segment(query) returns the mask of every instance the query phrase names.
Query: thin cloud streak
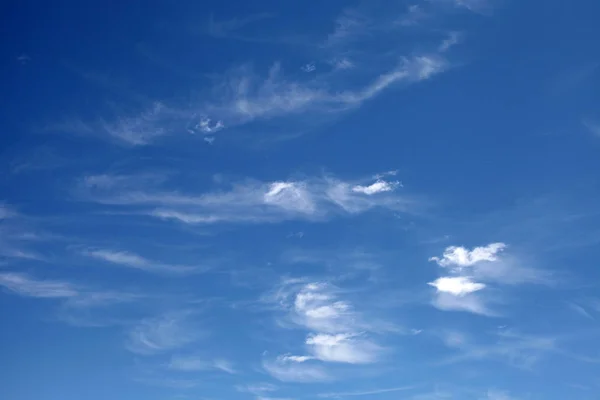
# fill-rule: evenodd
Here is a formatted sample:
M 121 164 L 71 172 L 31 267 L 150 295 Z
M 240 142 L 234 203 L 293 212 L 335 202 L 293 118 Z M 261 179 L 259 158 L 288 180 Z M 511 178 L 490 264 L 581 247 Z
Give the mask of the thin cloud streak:
M 131 352 L 142 355 L 152 355 L 182 348 L 195 342 L 207 334 L 206 332 L 200 329 L 195 322 L 191 321 L 192 313 L 185 311 L 166 314 L 155 318 L 148 318 L 141 321 L 129 331 L 126 347 Z
M 318 396 L 322 398 L 339 398 L 344 397 L 365 396 L 396 392 L 413 390 L 418 386 L 401 386 L 403 387 L 388 388 L 368 390 L 364 391 L 328 393 L 319 394 Z
M 247 223 L 258 222 L 275 222 L 294 220 L 322 221 L 338 215 L 363 213 L 378 208 L 398 212 L 410 212 L 418 207 L 418 203 L 409 197 L 396 194 L 397 183 L 378 179 L 374 184 L 364 185 L 362 180 L 347 182 L 330 177 L 268 182 L 248 181 L 236 184 L 228 191 L 215 191 L 198 194 L 187 194 L 161 189 L 160 185 L 134 183 L 135 177 L 99 175 L 89 176 L 82 180 L 76 193 L 85 200 L 108 205 L 127 207 L 128 212 L 167 220 L 171 219 L 190 224 L 211 224 L 229 222 Z M 140 267 L 151 263 L 128 254 L 113 255 L 102 253 L 95 256 L 113 259 L 118 256 L 132 266 Z
M 104 261 L 113 264 L 141 270 L 151 272 L 182 274 L 197 272 L 202 272 L 202 269 L 191 266 L 173 265 L 154 262 L 136 254 L 124 251 L 116 251 L 101 249 L 96 249 L 94 250 L 86 250 L 81 253 L 86 256 Z

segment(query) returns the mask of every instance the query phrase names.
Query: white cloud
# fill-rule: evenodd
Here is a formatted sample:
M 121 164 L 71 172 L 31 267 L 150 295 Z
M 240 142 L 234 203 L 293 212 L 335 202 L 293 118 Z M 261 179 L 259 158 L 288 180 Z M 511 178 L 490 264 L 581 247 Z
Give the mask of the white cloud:
M 168 183 L 158 180 L 154 183 L 142 175 L 138 181 L 132 176 L 120 176 L 99 175 L 85 177 L 78 188 L 78 194 L 85 199 L 100 203 L 126 207 L 128 212 L 152 216 L 163 219 L 173 219 L 192 224 L 208 224 L 220 222 L 276 222 L 295 219 L 322 220 L 334 214 L 361 213 L 376 208 L 386 208 L 393 211 L 402 212 L 408 211 L 417 204 L 405 196 L 396 195 L 393 190 L 399 185 L 389 182 L 364 185 L 362 180 L 345 182 L 331 177 L 268 182 L 246 181 L 233 185 L 229 190 L 187 194 L 160 188 Z M 132 205 L 138 208 L 132 210 Z
M 223 359 L 215 359 L 213 362 L 213 366 L 217 369 L 230 374 L 234 374 L 237 372 L 236 371 L 233 366 L 233 363 L 227 360 Z
M 447 66 L 446 61 L 437 56 L 418 56 L 410 59 L 404 58 L 396 68 L 380 75 L 370 84 L 358 91 L 349 91 L 343 92 L 337 96 L 337 101 L 351 105 L 359 104 L 372 98 L 391 85 L 400 82 L 405 82 L 407 83 L 416 82 L 428 79 L 444 71 Z
M 322 47 L 329 47 L 346 45 L 358 36 L 365 34 L 368 29 L 371 22 L 366 16 L 353 9 L 346 9 L 341 15 L 336 18 L 334 29 L 327 37 Z
M 191 313 L 187 312 L 177 312 L 168 314 L 155 318 L 151 318 L 145 319 L 132 328 L 128 335 L 127 349 L 138 354 L 148 355 L 181 348 L 198 340 L 206 333 L 190 320 Z
M 309 356 L 292 356 L 288 354 L 279 356 L 277 360 L 280 365 L 297 364 L 306 364 L 316 360 L 329 363 L 365 364 L 377 362 L 384 349 L 376 343 L 368 333 L 378 331 L 380 324 L 366 322 L 363 317 L 349 302 L 339 299 L 337 293 L 338 289 L 327 283 L 321 282 L 308 283 L 294 280 L 285 284 L 269 297 L 270 301 L 276 301 L 289 315 L 291 322 L 309 331 L 304 344 Z
M 70 298 L 79 296 L 80 292 L 76 287 L 71 284 L 66 282 L 45 280 L 36 280 L 24 274 L 16 273 L 6 272 L 0 274 L 0 286 L 1 286 L 17 294 L 28 297 L 47 298 Z
M 235 70 L 214 91 L 220 95 L 215 101 L 208 103 L 203 111 L 204 114 L 213 116 L 227 125 L 232 126 L 248 123 L 257 120 L 263 120 L 309 112 L 320 114 L 329 114 L 353 108 L 374 97 L 391 85 L 402 82 L 409 84 L 429 79 L 447 69 L 447 62 L 436 54 L 402 58 L 396 67 L 381 74 L 361 88 L 347 88 L 332 90 L 317 78 L 309 81 L 296 81 L 286 79 L 279 64 L 272 65 L 266 78 L 258 78 L 248 67 Z M 334 65 L 347 69 L 352 66 L 347 60 Z
M 172 370 L 189 372 L 196 371 L 219 370 L 231 374 L 235 374 L 236 372 L 231 362 L 224 359 L 215 359 L 211 360 L 196 356 L 182 356 L 181 355 L 172 357 L 167 367 Z
M 442 277 L 437 279 L 433 282 L 427 283 L 436 288 L 438 292 L 449 293 L 455 296 L 463 296 L 469 293 L 472 293 L 483 289 L 487 286 L 485 284 L 474 282 L 469 277 Z
M 478 281 L 500 284 L 507 284 L 514 285 L 527 283 L 544 284 L 551 284 L 552 280 L 549 274 L 534 268 L 523 266 L 523 262 L 509 254 L 503 254 L 508 246 L 503 243 L 492 243 L 485 246 L 476 247 L 471 250 L 461 246 L 451 246 L 446 248 L 442 257 L 431 257 L 429 261 L 434 261 L 439 265 L 450 270 L 454 274 Z
M 317 382 L 328 381 L 332 379 L 329 373 L 320 365 L 312 363 L 298 363 L 287 360 L 275 359 L 277 360 L 264 360 L 262 365 L 265 370 L 276 379 L 285 382 Z
M 300 363 L 312 360 L 316 359 L 315 358 L 310 356 L 304 356 L 286 355 L 282 355 L 278 357 L 278 359 L 284 362 L 298 362 Z
M 313 214 L 315 211 L 315 205 L 310 194 L 304 184 L 295 182 L 275 182 L 270 184 L 267 192 L 264 196 L 264 203 L 268 205 L 272 205 L 280 207 L 287 210 L 309 214 Z
M 64 281 L 54 280 L 45 280 L 37 279 L 26 274 L 10 272 L 0 273 L 0 286 L 18 295 L 25 297 L 52 299 L 63 299 L 65 306 L 72 309 L 77 308 L 81 309 L 135 301 L 143 297 L 137 294 L 114 291 L 98 291 L 87 288 Z
M 210 118 L 202 118 L 198 124 L 197 123 L 196 128 L 204 133 L 214 133 L 219 131 L 223 129 L 224 125 L 222 121 L 217 121 L 213 124 Z
M 490 11 L 491 7 L 491 0 L 452 0 L 457 7 L 461 7 L 473 12 L 480 13 L 485 13 Z
M 324 398 L 339 398 L 343 397 L 366 396 L 370 396 L 380 394 L 396 392 L 412 390 L 416 386 L 403 386 L 399 387 L 376 389 L 366 390 L 362 391 L 348 392 L 323 393 L 318 395 L 319 397 Z
M 448 311 L 464 311 L 482 315 L 491 316 L 495 315 L 486 305 L 484 300 L 479 296 L 472 294 L 462 296 L 458 296 L 445 292 L 439 292 L 434 295 L 432 303 L 437 309 Z
M 353 334 L 315 334 L 309 336 L 306 340 L 309 349 L 316 358 L 322 361 L 355 364 L 366 364 L 376 362 L 382 348 L 366 339 Z
M 384 180 L 377 180 L 377 181 L 367 186 L 361 185 L 357 185 L 352 188 L 353 192 L 369 195 L 377 194 L 378 193 L 394 191 L 399 184 L 399 182 L 388 182 Z
M 441 52 L 445 52 L 447 51 L 452 47 L 461 42 L 462 36 L 460 32 L 458 32 L 454 31 L 449 33 L 447 38 L 443 40 L 441 44 L 438 49 Z
M 353 63 L 349 58 L 345 57 L 340 57 L 342 58 L 337 58 L 330 61 L 330 63 L 332 66 L 334 70 L 340 70 L 338 71 L 354 69 L 353 68 L 355 67 L 354 61 Z
M 557 347 L 557 339 L 552 337 L 523 335 L 513 331 L 507 330 L 502 330 L 492 335 L 491 340 L 487 340 L 483 343 L 474 343 L 470 337 L 459 332 L 452 332 L 442 337 L 443 340 L 447 346 L 457 351 L 458 354 L 442 361 L 440 364 L 451 364 L 461 362 L 477 360 L 485 360 L 489 359 L 504 362 L 514 367 L 522 369 L 531 369 L 542 357 L 548 353 L 555 353 L 573 357 L 573 354 L 566 354 Z
M 130 145 L 147 145 L 159 137 L 169 133 L 169 129 L 173 119 L 177 119 L 175 113 L 160 102 L 156 102 L 147 110 L 134 117 L 119 118 L 117 121 L 109 123 L 105 122 L 103 124 L 104 131 L 111 136 Z
M 311 73 L 309 72 L 314 72 L 316 69 L 315 63 L 309 63 L 305 65 L 301 68 L 304 72 Z
M 197 271 L 200 269 L 191 266 L 173 265 L 165 264 L 152 261 L 133 253 L 124 251 L 117 251 L 101 249 L 94 250 L 86 250 L 82 252 L 83 255 L 105 261 L 114 264 L 136 269 L 152 272 L 177 273 L 187 273 Z
M 492 243 L 486 246 L 476 247 L 471 250 L 461 246 L 451 246 L 446 248 L 443 254 L 442 258 L 436 257 L 432 257 L 428 260 L 434 261 L 439 265 L 443 267 L 457 267 L 459 270 L 464 267 L 469 267 L 483 261 L 498 261 L 498 253 L 502 252 L 506 247 L 506 244 L 498 242 L 500 243 Z
M 296 293 L 293 305 L 293 310 L 292 318 L 295 323 L 305 326 L 308 329 L 321 332 L 335 333 L 346 332 L 353 329 L 357 316 L 349 303 L 337 299 L 335 293 L 335 288 L 325 283 L 310 283 L 305 285 Z

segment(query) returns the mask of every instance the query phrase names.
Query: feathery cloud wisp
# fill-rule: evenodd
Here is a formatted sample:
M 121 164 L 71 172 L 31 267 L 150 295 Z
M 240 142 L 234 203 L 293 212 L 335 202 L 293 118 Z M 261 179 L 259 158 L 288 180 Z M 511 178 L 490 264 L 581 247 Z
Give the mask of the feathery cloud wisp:
M 380 394 L 413 390 L 411 389 L 415 389 L 415 386 L 400 386 L 402 387 L 385 388 L 351 392 L 345 392 L 323 393 L 318 395 L 319 397 L 324 398 L 338 398 L 345 397 L 364 396 L 368 396 Z
M 115 251 L 103 249 L 96 249 L 94 250 L 87 250 L 82 252 L 83 255 L 104 261 L 110 263 L 131 268 L 138 269 L 150 272 L 178 273 L 188 273 L 200 270 L 199 269 L 191 266 L 173 265 L 159 263 L 152 261 L 133 253 L 122 251 Z
M 322 361 L 355 364 L 366 364 L 376 362 L 381 351 L 381 347 L 372 342 L 357 335 L 351 334 L 337 334 L 333 335 L 320 333 L 311 335 L 306 339 L 306 343 L 314 357 Z
M 398 212 L 409 211 L 416 203 L 407 197 L 394 194 L 398 184 L 379 179 L 374 184 L 364 185 L 363 180 L 347 182 L 332 178 L 313 178 L 302 180 L 297 180 L 266 182 L 248 181 L 234 185 L 232 189 L 225 191 L 216 191 L 199 194 L 184 194 L 160 188 L 161 184 L 145 183 L 144 178 L 138 181 L 133 177 L 100 175 L 86 177 L 79 185 L 79 195 L 88 200 L 103 204 L 128 207 L 129 213 L 134 205 L 138 208 L 135 213 L 152 216 L 163 219 L 172 219 L 191 224 L 207 224 L 221 222 L 274 222 L 297 219 L 322 220 L 333 214 L 360 213 L 376 208 L 384 208 Z M 144 263 L 141 259 L 131 260 L 138 266 Z
M 198 340 L 206 333 L 190 320 L 191 312 L 179 312 L 168 314 L 155 318 L 144 319 L 131 329 L 128 335 L 127 349 L 137 354 L 148 355 L 181 348 Z
M 376 362 L 380 357 L 383 349 L 368 335 L 369 331 L 375 330 L 375 326 L 366 322 L 350 303 L 339 299 L 336 293 L 337 289 L 329 284 L 321 282 L 308 283 L 296 281 L 286 283 L 276 291 L 270 301 L 276 301 L 286 311 L 291 322 L 306 329 L 310 332 L 307 336 L 304 344 L 309 356 L 298 356 L 282 355 L 276 359 L 277 365 L 286 366 L 297 364 L 315 365 L 312 361 L 353 364 L 367 364 Z
M 299 363 L 281 359 L 276 359 L 274 360 L 263 360 L 262 366 L 270 375 L 279 380 L 285 382 L 317 382 L 328 381 L 332 379 L 332 376 L 327 372 L 323 366 L 312 363 Z
M 208 359 L 196 356 L 184 356 L 180 355 L 178 356 L 173 356 L 167 366 L 169 370 L 182 371 L 197 371 L 218 370 L 232 374 L 236 373 L 232 363 L 230 361 L 223 359 Z
M 80 296 L 79 290 L 70 283 L 58 281 L 38 280 L 31 278 L 24 274 L 7 272 L 8 273 L 0 273 L 0 285 L 13 292 L 22 296 L 42 298 L 70 298 Z
M 483 290 L 487 287 L 486 283 L 501 284 L 539 283 L 543 281 L 544 274 L 533 269 L 521 267 L 513 260 L 501 259 L 500 254 L 507 248 L 506 244 L 498 242 L 489 244 L 485 246 L 476 247 L 471 250 L 461 246 L 451 246 L 446 248 L 442 257 L 431 257 L 428 261 L 433 261 L 449 272 L 452 276 L 443 276 L 428 284 L 437 289 L 431 304 L 442 310 L 465 311 L 490 316 L 495 314 L 486 306 L 485 297 L 481 294 L 474 294 Z

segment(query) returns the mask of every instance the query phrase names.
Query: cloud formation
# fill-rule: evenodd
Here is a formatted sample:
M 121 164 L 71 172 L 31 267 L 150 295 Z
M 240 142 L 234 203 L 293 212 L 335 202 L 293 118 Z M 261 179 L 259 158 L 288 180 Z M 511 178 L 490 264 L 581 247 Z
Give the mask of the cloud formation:
M 248 181 L 235 184 L 228 190 L 189 194 L 161 188 L 159 184 L 147 182 L 145 177 L 97 175 L 87 177 L 79 183 L 78 193 L 82 198 L 102 204 L 125 207 L 129 210 L 135 207 L 133 212 L 161 219 L 175 220 L 189 224 L 212 224 L 222 222 L 274 222 L 302 219 L 316 221 L 325 219 L 333 215 L 354 214 L 361 213 L 377 208 L 398 212 L 409 212 L 416 203 L 407 196 L 402 196 L 394 193 L 399 184 L 379 179 L 373 184 L 364 185 L 361 180 L 352 182 L 344 181 L 331 177 L 266 182 Z M 118 257 L 132 266 L 151 265 L 149 261 L 144 261 L 129 254 L 110 254 L 97 252 L 97 257 L 112 258 Z
M 179 349 L 196 341 L 205 336 L 206 332 L 198 327 L 197 324 L 190 320 L 191 312 L 182 311 L 169 313 L 161 316 L 142 320 L 129 331 L 126 345 L 127 349 L 135 353 L 143 355 L 150 355 Z
M 288 321 L 308 331 L 304 346 L 309 355 L 298 356 L 282 355 L 268 363 L 268 367 L 278 366 L 285 371 L 298 369 L 302 372 L 305 368 L 311 371 L 315 368 L 324 373 L 325 372 L 317 361 L 328 363 L 357 364 L 370 364 L 378 361 L 383 351 L 383 347 L 376 343 L 374 339 L 375 324 L 370 324 L 349 302 L 339 299 L 337 294 L 338 289 L 330 284 L 323 282 L 315 282 L 309 283 L 298 281 L 285 282 L 269 297 L 269 301 L 276 302 L 287 314 Z
M 108 263 L 150 272 L 182 274 L 201 271 L 201 269 L 191 266 L 173 265 L 161 263 L 149 260 L 143 257 L 133 253 L 124 251 L 117 251 L 102 249 L 91 249 L 82 251 L 83 255 L 104 261 Z
M 442 257 L 431 257 L 428 261 L 433 261 L 450 274 L 450 276 L 443 276 L 427 284 L 437 289 L 432 304 L 441 310 L 465 311 L 485 315 L 496 315 L 486 304 L 486 298 L 480 293 L 490 285 L 497 287 L 501 285 L 516 285 L 528 283 L 539 284 L 550 284 L 551 280 L 545 272 L 528 267 L 522 266 L 519 260 L 504 253 L 507 248 L 505 243 L 498 242 L 474 248 L 470 250 L 461 246 L 450 246 L 445 249 Z

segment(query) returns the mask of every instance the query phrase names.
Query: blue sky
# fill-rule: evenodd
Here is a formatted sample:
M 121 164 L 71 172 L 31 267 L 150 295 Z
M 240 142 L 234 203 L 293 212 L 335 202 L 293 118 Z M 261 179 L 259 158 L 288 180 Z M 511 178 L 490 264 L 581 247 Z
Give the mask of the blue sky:
M 64 0 L 59 2 L 19 1 L 3 5 L 0 209 L 0 392 L 6 400 L 124 399 L 133 400 L 215 400 L 234 399 L 529 400 L 596 399 L 600 390 L 600 246 L 600 3 L 595 0 L 561 1 L 472 0 L 276 1 L 142 1 L 115 3 Z

